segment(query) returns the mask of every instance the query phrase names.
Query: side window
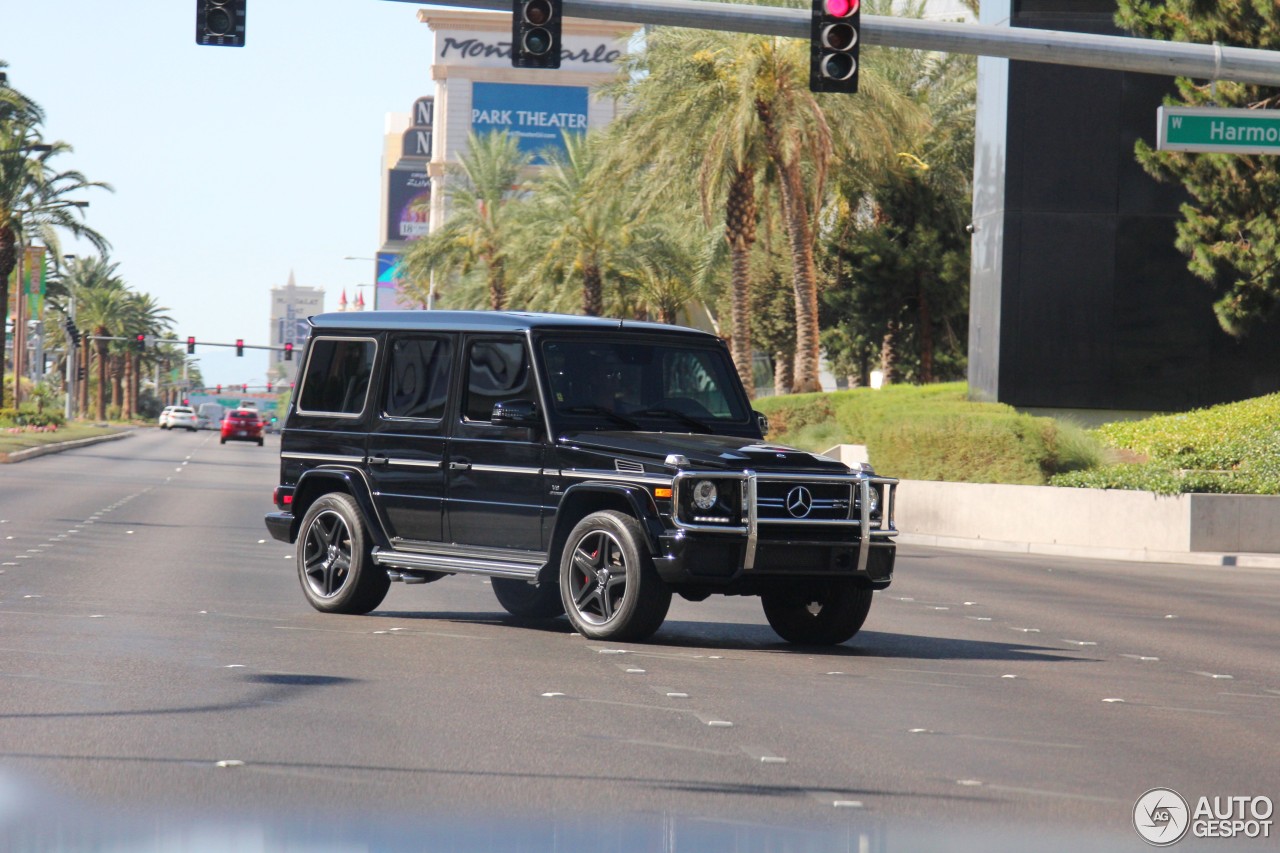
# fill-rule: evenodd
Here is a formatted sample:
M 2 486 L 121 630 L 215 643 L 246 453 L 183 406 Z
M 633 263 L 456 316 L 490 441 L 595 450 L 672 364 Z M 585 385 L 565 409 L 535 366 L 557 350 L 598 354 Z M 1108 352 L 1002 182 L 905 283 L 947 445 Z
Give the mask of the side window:
M 367 339 L 318 338 L 312 342 L 298 407 L 303 411 L 352 416 L 357 415 L 363 410 L 371 375 L 375 352 L 375 341 Z
M 486 422 L 490 420 L 493 406 L 499 402 L 516 399 L 536 399 L 529 362 L 523 341 L 473 341 L 468 350 L 466 396 L 463 406 L 465 420 Z
M 443 337 L 407 337 L 396 339 L 390 348 L 389 373 L 385 403 L 385 414 L 389 417 L 437 419 L 443 418 L 447 400 L 452 359 L 452 341 Z

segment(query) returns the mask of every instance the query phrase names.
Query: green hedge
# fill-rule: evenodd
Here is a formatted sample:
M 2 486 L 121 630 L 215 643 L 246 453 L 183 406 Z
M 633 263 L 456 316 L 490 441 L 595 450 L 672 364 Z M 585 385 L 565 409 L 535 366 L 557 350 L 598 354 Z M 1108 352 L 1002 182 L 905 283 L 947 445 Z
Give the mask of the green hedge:
M 1096 442 L 1077 428 L 1050 419 L 1018 413 L 1010 405 L 969 402 L 964 382 L 923 386 L 893 386 L 879 390 L 866 389 L 759 399 L 754 406 L 770 418 L 770 439 L 818 452 L 840 443 L 866 444 L 871 462 L 879 472 L 902 478 L 988 483 L 1044 484 L 1052 474 L 1095 465 L 1102 453 Z

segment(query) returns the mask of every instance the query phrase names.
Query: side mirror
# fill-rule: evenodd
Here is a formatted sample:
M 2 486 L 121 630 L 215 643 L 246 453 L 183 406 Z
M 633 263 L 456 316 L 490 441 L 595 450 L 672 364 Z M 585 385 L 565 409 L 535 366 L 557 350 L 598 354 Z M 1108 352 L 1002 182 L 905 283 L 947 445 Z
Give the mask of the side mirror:
M 491 423 L 496 426 L 521 427 L 531 427 L 539 425 L 541 420 L 537 405 L 534 401 L 521 399 L 499 402 L 494 405 L 491 415 Z
M 766 436 L 769 431 L 769 422 L 767 417 L 763 414 L 757 411 L 752 412 L 756 416 L 758 426 L 762 437 Z

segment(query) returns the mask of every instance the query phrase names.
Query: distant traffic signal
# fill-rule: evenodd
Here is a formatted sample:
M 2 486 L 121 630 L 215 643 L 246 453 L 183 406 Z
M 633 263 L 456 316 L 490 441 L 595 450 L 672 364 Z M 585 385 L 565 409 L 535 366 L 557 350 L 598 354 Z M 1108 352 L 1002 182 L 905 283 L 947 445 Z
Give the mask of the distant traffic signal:
M 194 354 L 196 346 L 196 338 L 193 336 L 188 336 L 187 341 L 187 354 Z
M 246 0 L 197 0 L 196 41 L 198 45 L 243 47 L 245 43 Z
M 244 354 L 244 343 L 243 339 L 236 339 L 236 355 L 241 358 Z
M 140 352 L 145 352 L 147 343 L 147 335 L 140 333 L 135 336 L 135 348 Z
M 812 0 L 810 90 L 815 92 L 857 93 L 860 32 L 860 0 Z
M 80 332 L 72 319 L 68 318 L 64 324 L 64 328 L 70 341 L 72 347 L 78 346 L 80 341 Z
M 284 361 L 292 361 L 293 353 L 293 343 L 286 342 L 284 345 Z
M 511 55 L 513 67 L 526 68 L 559 69 L 561 57 L 561 31 L 562 7 L 561 0 L 513 0 L 512 42 Z
M 216 392 L 217 394 L 221 394 L 222 390 L 222 386 L 219 384 L 217 385 L 216 386 Z

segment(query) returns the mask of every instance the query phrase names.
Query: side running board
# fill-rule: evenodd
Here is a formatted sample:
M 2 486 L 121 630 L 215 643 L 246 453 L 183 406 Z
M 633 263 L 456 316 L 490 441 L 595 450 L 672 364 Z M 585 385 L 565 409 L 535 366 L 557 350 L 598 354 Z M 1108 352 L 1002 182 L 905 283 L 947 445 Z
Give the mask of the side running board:
M 371 556 L 375 564 L 393 569 L 439 572 L 454 574 L 472 574 L 526 580 L 534 580 L 544 562 L 498 559 L 488 556 L 469 555 L 465 556 L 400 551 L 374 547 Z

